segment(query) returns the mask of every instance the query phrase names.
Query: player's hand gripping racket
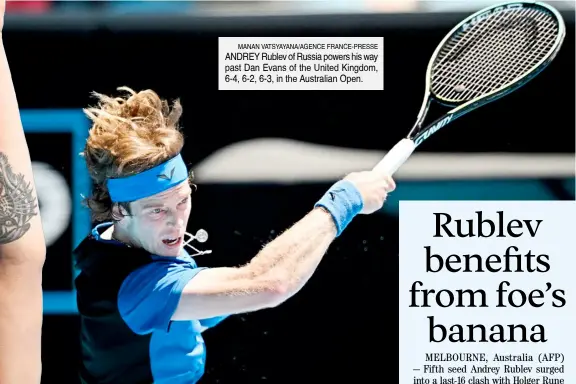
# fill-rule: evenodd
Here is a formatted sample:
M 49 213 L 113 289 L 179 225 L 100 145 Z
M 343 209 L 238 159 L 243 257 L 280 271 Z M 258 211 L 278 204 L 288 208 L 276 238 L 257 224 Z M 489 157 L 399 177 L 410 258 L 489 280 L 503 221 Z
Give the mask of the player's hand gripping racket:
M 439 44 L 432 56 L 427 67 L 425 96 L 415 124 L 406 138 L 397 143 L 373 169 L 393 175 L 410 156 L 417 146 L 436 132 L 461 116 L 479 107 L 495 100 L 519 88 L 537 75 L 556 57 L 565 37 L 565 27 L 563 19 L 557 10 L 545 3 L 532 1 L 509 2 L 486 8 L 473 14 L 454 27 Z M 453 108 L 440 118 L 427 125 L 422 126 L 432 101 Z

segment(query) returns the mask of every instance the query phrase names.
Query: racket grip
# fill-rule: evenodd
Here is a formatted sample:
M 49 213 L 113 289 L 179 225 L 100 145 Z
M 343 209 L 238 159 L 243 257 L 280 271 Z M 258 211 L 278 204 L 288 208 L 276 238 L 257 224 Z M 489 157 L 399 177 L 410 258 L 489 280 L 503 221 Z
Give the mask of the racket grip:
M 415 144 L 412 140 L 408 139 L 403 139 L 397 143 L 385 156 L 373 169 L 375 171 L 381 172 L 391 176 L 399 169 L 410 156 L 415 149 Z

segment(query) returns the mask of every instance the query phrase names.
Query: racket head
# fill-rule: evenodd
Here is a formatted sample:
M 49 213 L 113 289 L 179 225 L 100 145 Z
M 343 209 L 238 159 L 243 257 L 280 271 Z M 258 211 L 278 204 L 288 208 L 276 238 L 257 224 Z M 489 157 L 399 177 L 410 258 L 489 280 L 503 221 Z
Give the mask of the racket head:
M 483 9 L 469 16 L 453 28 L 438 45 L 429 62 L 426 75 L 426 92 L 428 96 L 443 105 L 456 108 L 453 112 L 464 109 L 470 110 L 502 97 L 519 88 L 535 77 L 553 61 L 561 47 L 566 33 L 564 20 L 561 15 L 554 7 L 540 1 L 516 1 L 497 4 Z

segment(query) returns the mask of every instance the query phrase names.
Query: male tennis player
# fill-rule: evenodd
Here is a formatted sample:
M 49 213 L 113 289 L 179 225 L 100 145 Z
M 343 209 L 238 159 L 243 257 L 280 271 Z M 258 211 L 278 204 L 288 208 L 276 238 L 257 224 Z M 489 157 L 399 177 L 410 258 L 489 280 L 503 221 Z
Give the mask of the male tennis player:
M 0 384 L 40 384 L 41 372 L 42 285 L 42 272 L 46 249 L 33 179 L 31 161 L 19 114 L 18 105 L 4 46 L 2 31 L 6 0 L 0 0 L 0 246 Z
M 333 185 L 306 216 L 264 248 L 244 267 L 201 269 L 184 249 L 185 233 L 191 209 L 191 183 L 190 174 L 181 155 L 183 137 L 177 128 L 182 109 L 177 101 L 172 108 L 149 89 L 138 93 L 123 87 L 128 93 L 127 98 L 113 98 L 98 94 L 99 106 L 85 110 L 93 123 L 84 154 L 94 185 L 93 195 L 87 201 L 98 224 L 75 252 L 81 272 L 76 280 L 78 306 L 81 320 L 82 362 L 80 375 L 84 383 L 149 383 L 192 384 L 198 382 L 204 372 L 206 352 L 201 332 L 216 325 L 229 315 L 277 306 L 298 292 L 311 276 L 331 243 L 357 214 L 369 214 L 381 208 L 387 195 L 395 186 L 389 177 L 372 171 L 353 173 Z

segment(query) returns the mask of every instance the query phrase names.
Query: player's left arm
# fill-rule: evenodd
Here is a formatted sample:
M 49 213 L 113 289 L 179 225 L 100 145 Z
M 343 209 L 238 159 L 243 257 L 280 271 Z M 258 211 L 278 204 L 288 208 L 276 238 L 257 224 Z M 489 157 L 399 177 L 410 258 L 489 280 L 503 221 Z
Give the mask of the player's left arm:
M 39 384 L 41 379 L 41 349 L 42 307 L 42 272 L 46 249 L 33 177 L 31 161 L 20 117 L 19 109 L 5 50 L 2 29 L 6 0 L 0 0 L 0 384 Z

